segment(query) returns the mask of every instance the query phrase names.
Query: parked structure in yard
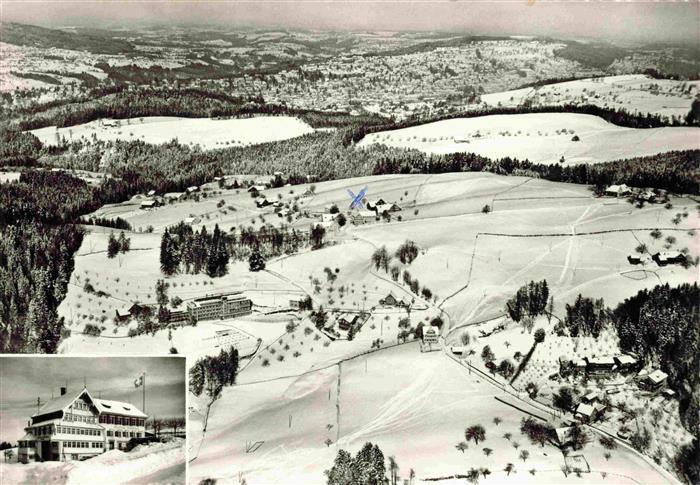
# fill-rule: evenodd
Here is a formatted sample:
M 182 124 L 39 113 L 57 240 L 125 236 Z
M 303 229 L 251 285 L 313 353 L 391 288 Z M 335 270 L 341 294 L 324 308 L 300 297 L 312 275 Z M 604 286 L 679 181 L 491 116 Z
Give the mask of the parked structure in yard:
M 26 434 L 19 441 L 18 460 L 23 463 L 34 461 L 59 461 L 80 460 L 92 457 L 112 449 L 124 449 L 131 438 L 141 438 L 145 436 L 145 422 L 148 416 L 130 403 L 93 398 L 87 389 L 83 388 L 80 392 L 67 393 L 66 387 L 62 387 L 60 396 L 44 404 L 32 417 L 25 430 Z
M 187 303 L 187 312 L 194 317 L 196 321 L 204 320 L 232 318 L 245 315 L 252 313 L 252 301 L 239 292 L 216 295 L 212 295 L 196 299 Z

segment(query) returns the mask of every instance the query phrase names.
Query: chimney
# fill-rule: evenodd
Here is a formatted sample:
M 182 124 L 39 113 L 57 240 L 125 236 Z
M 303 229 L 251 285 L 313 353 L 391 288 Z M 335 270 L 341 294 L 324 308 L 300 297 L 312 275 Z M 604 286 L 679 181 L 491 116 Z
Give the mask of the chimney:
M 61 387 L 60 390 L 60 395 L 62 396 L 66 394 L 66 387 Z

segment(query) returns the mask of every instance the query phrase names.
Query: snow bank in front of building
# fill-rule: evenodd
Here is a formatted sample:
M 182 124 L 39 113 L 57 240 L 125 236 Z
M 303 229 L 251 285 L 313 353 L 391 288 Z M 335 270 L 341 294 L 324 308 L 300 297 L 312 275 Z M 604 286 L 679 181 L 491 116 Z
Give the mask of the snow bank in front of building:
M 185 454 L 184 450 L 185 440 L 181 439 L 175 439 L 169 442 L 138 446 L 129 453 L 117 450 L 112 450 L 87 461 L 76 463 L 68 476 L 67 484 L 115 483 L 115 479 L 122 483 L 153 474 L 161 470 L 175 466 L 185 461 Z

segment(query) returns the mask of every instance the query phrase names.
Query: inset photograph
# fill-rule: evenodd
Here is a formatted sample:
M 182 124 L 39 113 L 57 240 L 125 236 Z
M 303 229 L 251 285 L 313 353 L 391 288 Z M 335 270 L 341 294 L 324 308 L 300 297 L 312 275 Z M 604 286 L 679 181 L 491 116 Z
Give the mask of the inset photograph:
M 185 484 L 186 480 L 186 383 L 185 379 L 186 359 L 182 357 L 114 357 L 0 356 L 0 446 L 4 455 L 0 464 L 0 475 L 4 483 L 93 483 Z

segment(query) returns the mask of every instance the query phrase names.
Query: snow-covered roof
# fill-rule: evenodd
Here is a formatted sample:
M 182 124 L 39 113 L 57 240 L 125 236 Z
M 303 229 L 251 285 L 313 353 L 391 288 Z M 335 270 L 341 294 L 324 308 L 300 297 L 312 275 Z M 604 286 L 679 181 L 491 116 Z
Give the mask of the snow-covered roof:
M 555 429 L 555 433 L 557 437 L 557 439 L 560 444 L 564 444 L 570 441 L 569 434 L 570 427 L 561 427 Z
M 591 391 L 584 396 L 584 399 L 591 401 L 596 399 L 599 397 L 597 392 L 595 391 Z
M 369 218 L 375 218 L 377 214 L 373 211 L 363 210 L 359 210 L 361 211 L 357 211 L 354 215 L 358 217 Z
M 658 258 L 661 260 L 675 259 L 681 257 L 682 253 L 679 251 L 663 251 L 658 253 Z
M 596 365 L 609 365 L 611 366 L 615 364 L 614 360 L 612 357 L 608 356 L 603 356 L 599 357 L 595 357 L 587 358 L 586 359 L 589 364 Z
M 117 315 L 121 317 L 126 317 L 131 315 L 130 309 L 128 308 L 121 308 L 116 310 Z
M 17 441 L 35 441 L 36 439 L 36 438 L 31 432 L 27 432 L 21 439 Z
M 148 416 L 131 404 L 122 402 L 102 399 L 92 399 L 101 414 L 105 413 L 108 414 L 115 414 L 130 417 L 147 418 Z
M 636 363 L 636 359 L 630 355 L 622 354 L 623 355 L 616 356 L 617 361 L 622 365 L 630 364 L 634 364 Z
M 651 381 L 656 384 L 663 382 L 668 376 L 667 374 L 662 371 L 657 369 L 648 375 L 647 378 Z
M 579 414 L 589 417 L 592 416 L 595 411 L 595 408 L 591 405 L 589 405 L 584 403 L 580 403 L 576 409 L 576 413 Z
M 70 406 L 73 402 L 84 394 L 87 394 L 90 400 L 94 402 L 87 389 L 84 388 L 79 391 L 75 391 L 71 393 L 67 393 L 60 396 L 49 401 L 42 406 L 37 413 L 33 414 L 32 418 L 63 410 Z

